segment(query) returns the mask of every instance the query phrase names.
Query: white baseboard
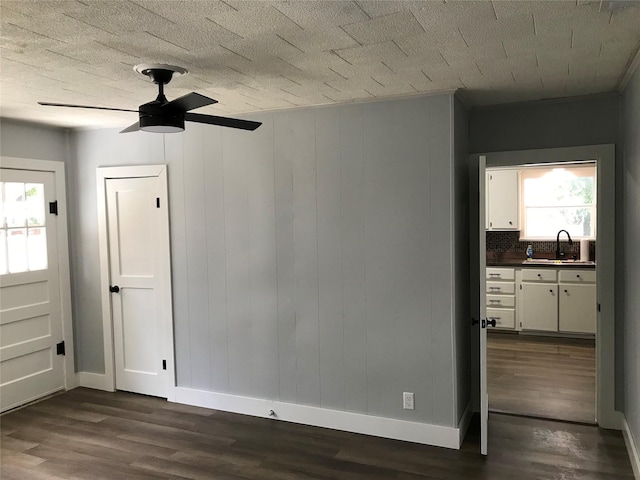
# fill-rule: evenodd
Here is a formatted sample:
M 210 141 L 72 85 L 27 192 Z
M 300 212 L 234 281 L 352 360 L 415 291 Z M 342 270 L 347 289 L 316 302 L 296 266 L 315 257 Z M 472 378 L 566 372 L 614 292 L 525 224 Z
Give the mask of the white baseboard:
M 100 374 L 89 372 L 78 372 L 78 386 L 83 387 L 106 391 L 113 391 L 108 382 L 105 374 Z
M 623 426 L 622 431 L 632 467 L 635 479 L 640 480 L 640 457 L 638 447 L 625 417 L 622 422 Z
M 459 449 L 462 437 L 460 428 L 442 426 L 341 411 L 261 399 L 224 394 L 181 387 L 176 387 L 173 397 L 177 403 L 266 418 L 369 435 L 455 449 Z

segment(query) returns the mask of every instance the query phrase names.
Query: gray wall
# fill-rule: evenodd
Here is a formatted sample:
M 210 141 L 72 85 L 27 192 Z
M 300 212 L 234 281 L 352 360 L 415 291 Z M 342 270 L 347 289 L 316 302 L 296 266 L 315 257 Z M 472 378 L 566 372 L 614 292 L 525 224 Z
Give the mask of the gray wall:
M 622 99 L 623 155 L 624 184 L 623 188 L 624 206 L 624 285 L 623 294 L 624 300 L 625 382 L 625 415 L 636 443 L 640 442 L 640 295 L 640 257 L 638 253 L 638 241 L 640 237 L 640 169 L 640 70 L 636 70 L 635 74 L 625 90 Z
M 67 132 L 65 129 L 1 118 L 0 123 L 0 154 L 4 156 L 54 161 L 69 162 L 69 156 Z
M 476 153 L 549 148 L 618 143 L 618 95 L 614 93 L 584 97 L 559 99 L 477 108 L 472 110 L 470 120 L 470 152 Z
M 456 399 L 456 389 L 468 398 L 468 368 L 456 375 L 456 350 L 465 348 L 464 329 L 454 332 L 465 313 L 466 295 L 455 290 L 468 284 L 465 261 L 454 263 L 455 254 L 466 250 L 463 235 L 454 236 L 454 222 L 465 207 L 466 184 L 454 193 L 454 183 L 466 170 L 466 147 L 458 145 L 454 173 L 453 130 L 454 101 L 451 95 L 264 114 L 254 117 L 265 123 L 253 133 L 189 124 L 184 134 L 159 136 L 141 133 L 121 135 L 112 130 L 75 133 L 77 164 L 74 193 L 79 198 L 73 234 L 81 264 L 74 270 L 75 310 L 79 326 L 79 362 L 83 371 L 103 372 L 99 284 L 95 167 L 112 165 L 168 163 L 169 181 L 177 379 L 181 386 L 451 426 L 456 426 L 461 408 Z M 402 411 L 402 391 L 415 392 L 415 411 Z
M 478 108 L 472 110 L 470 114 L 470 153 L 483 153 L 604 144 L 616 144 L 616 225 L 623 225 L 623 202 L 622 195 L 623 181 L 622 158 L 620 144 L 621 135 L 619 118 L 620 108 L 619 96 L 615 93 L 597 95 Z M 616 334 L 616 408 L 622 410 L 624 406 L 624 340 L 621 289 L 616 289 L 616 309 L 617 313 Z M 616 235 L 616 284 L 621 286 L 624 281 L 622 275 L 624 265 L 622 235 Z

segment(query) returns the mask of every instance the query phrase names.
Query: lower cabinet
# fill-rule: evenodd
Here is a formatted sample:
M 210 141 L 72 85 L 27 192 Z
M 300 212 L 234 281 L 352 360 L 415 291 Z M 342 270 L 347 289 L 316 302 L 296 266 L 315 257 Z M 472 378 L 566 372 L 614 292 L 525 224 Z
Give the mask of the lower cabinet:
M 558 331 L 558 284 L 544 284 L 522 283 L 521 287 L 520 330 Z
M 594 334 L 596 329 L 596 286 L 593 284 L 582 284 L 561 283 L 559 286 L 559 331 L 563 332 L 582 333 Z
M 560 269 L 544 268 L 546 269 L 523 269 L 517 277 L 518 285 L 518 326 L 520 330 L 586 334 L 594 334 L 596 329 L 596 273 L 592 270 Z
M 596 334 L 596 270 L 563 268 L 519 268 L 487 267 L 486 272 L 486 305 L 487 319 L 495 320 L 497 329 L 586 334 Z

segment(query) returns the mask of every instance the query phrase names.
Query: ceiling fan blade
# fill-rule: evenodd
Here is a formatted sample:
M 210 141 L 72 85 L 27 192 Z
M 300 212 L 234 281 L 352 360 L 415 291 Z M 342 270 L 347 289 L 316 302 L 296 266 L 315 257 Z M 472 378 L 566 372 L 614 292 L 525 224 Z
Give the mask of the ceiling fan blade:
M 118 133 L 126 133 L 140 130 L 140 127 L 139 122 L 137 122 L 127 127 Z
M 168 102 L 161 107 L 164 109 L 172 109 L 180 112 L 184 112 L 205 106 L 219 103 L 215 100 L 195 92 L 192 92 L 183 96 Z
M 193 122 L 202 123 L 221 126 L 235 128 L 254 131 L 263 123 L 258 122 L 210 115 L 206 115 L 190 113 L 185 113 L 185 120 Z
M 117 108 L 90 106 L 70 104 L 55 103 L 47 102 L 38 102 L 39 105 L 46 106 L 68 107 L 75 108 L 95 109 L 99 110 L 118 111 L 133 112 L 138 113 L 138 110 L 123 109 Z

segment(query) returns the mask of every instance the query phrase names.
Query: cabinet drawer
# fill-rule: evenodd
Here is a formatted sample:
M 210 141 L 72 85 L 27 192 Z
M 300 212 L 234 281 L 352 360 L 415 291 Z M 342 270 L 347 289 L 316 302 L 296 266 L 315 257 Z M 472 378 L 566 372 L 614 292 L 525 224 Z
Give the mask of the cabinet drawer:
M 489 280 L 515 280 L 515 269 L 511 268 L 502 268 L 490 267 L 486 269 L 486 278 Z
M 512 282 L 499 282 L 487 281 L 487 293 L 492 294 L 515 294 L 515 284 Z
M 502 309 L 497 309 L 487 308 L 487 317 L 489 320 L 496 319 L 496 327 L 505 328 L 515 328 L 515 310 L 506 308 Z
M 486 294 L 486 303 L 487 307 L 515 307 L 515 295 L 498 295 Z
M 596 274 L 595 270 L 559 270 L 559 283 L 596 283 Z
M 522 270 L 522 281 L 533 282 L 539 281 L 540 282 L 557 282 L 557 271 L 554 269 L 531 269 L 527 268 Z

